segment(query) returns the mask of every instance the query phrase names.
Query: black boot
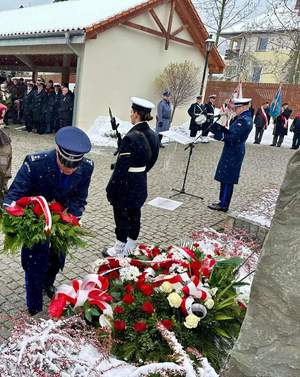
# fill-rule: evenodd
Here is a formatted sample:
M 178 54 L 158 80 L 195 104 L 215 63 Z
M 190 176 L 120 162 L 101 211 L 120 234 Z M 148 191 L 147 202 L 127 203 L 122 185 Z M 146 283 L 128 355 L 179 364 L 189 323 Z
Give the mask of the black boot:
M 222 205 L 215 203 L 213 203 L 207 206 L 209 207 L 207 208 L 218 211 L 227 212 L 228 210 L 228 208 L 224 208 L 220 206 Z
M 44 289 L 44 293 L 51 299 L 53 298 L 56 292 L 56 288 L 52 285 L 53 286 L 45 287 Z

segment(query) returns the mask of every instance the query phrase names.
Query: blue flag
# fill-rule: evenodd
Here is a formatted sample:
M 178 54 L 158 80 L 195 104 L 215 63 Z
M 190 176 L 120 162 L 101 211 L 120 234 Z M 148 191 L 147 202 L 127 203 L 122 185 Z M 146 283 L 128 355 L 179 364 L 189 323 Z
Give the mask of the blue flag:
M 280 85 L 270 106 L 270 117 L 271 115 L 274 119 L 275 118 L 279 116 L 281 112 L 282 102 L 282 90 L 281 85 Z

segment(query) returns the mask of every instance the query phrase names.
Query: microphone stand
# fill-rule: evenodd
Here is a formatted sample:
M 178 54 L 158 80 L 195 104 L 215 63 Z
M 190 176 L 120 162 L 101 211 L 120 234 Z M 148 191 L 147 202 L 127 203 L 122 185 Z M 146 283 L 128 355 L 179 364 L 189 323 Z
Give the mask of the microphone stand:
M 173 188 L 171 190 L 177 192 L 169 197 L 169 198 L 173 198 L 174 197 L 182 194 L 194 197 L 203 200 L 204 198 L 200 196 L 186 192 L 185 189 L 186 182 L 188 173 L 193 150 L 197 141 L 197 140 L 201 138 L 200 134 L 194 141 L 188 144 L 189 145 L 183 149 L 185 150 L 189 149 L 189 154 L 185 172 L 182 186 L 180 190 Z M 216 124 L 217 120 L 219 120 L 221 116 L 217 114 L 217 119 L 209 126 L 207 130 L 209 130 Z

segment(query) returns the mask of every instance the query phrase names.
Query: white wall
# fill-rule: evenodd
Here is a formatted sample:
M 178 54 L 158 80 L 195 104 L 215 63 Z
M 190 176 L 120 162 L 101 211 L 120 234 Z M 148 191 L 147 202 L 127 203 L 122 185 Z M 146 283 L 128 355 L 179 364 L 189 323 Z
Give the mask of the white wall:
M 170 62 L 182 62 L 186 60 L 192 61 L 201 68 L 200 73 L 201 78 L 204 64 L 204 58 L 197 48 L 170 41 L 169 49 L 165 51 L 165 39 L 158 37 L 123 26 L 117 26 L 98 35 L 97 39 L 87 41 L 84 52 L 78 101 L 78 126 L 84 129 L 88 129 L 98 116 L 108 115 L 108 107 L 111 106 L 116 116 L 124 120 L 128 120 L 131 106 L 130 97 L 135 96 L 144 97 L 156 103 L 160 100 L 160 96 L 155 85 L 155 79 Z M 165 27 L 168 25 L 169 5 L 164 5 L 155 9 Z M 149 15 L 145 14 L 133 20 L 133 22 L 157 29 L 156 25 Z M 187 107 L 178 110 L 173 123 L 175 125 L 188 120 Z M 181 24 L 179 17 L 175 15 L 172 31 L 176 30 Z M 186 39 L 192 40 L 186 31 L 177 36 Z

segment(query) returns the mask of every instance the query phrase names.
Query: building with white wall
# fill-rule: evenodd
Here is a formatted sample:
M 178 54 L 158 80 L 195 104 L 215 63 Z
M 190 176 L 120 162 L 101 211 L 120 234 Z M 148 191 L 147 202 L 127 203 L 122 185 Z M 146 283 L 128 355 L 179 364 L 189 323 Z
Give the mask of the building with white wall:
M 70 74 L 76 72 L 76 92 L 75 123 L 83 129 L 88 129 L 98 116 L 107 115 L 109 105 L 120 119 L 128 120 L 131 96 L 141 96 L 157 102 L 160 96 L 155 85 L 155 79 L 170 62 L 178 62 L 191 61 L 203 71 L 205 56 L 205 41 L 209 36 L 190 0 L 112 0 L 108 1 L 90 0 L 77 0 L 70 2 L 60 2 L 52 4 L 3 12 L 0 12 L 0 70 L 29 71 L 35 75 L 39 72 L 62 72 L 62 82 L 67 82 Z M 209 73 L 219 73 L 223 71 L 224 64 L 215 47 L 209 55 Z M 174 120 L 175 124 L 186 120 L 186 109 L 179 109 Z

